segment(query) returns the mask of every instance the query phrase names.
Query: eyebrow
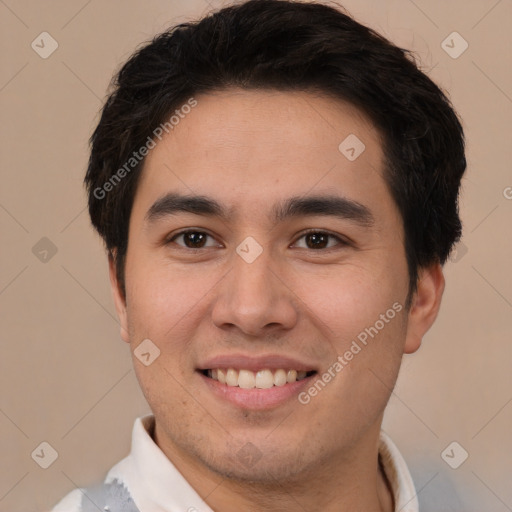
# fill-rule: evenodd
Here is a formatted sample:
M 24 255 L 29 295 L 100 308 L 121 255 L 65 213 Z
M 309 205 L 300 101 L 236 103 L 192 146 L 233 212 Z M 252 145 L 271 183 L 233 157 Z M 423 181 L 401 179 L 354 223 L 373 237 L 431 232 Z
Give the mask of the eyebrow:
M 275 222 L 280 222 L 289 218 L 304 216 L 331 216 L 351 221 L 364 227 L 371 227 L 375 221 L 374 217 L 369 208 L 356 201 L 338 195 L 318 195 L 316 196 L 294 196 L 275 204 L 271 210 L 270 219 Z M 203 195 L 183 195 L 176 193 L 169 193 L 159 199 L 150 207 L 145 216 L 146 223 L 151 224 L 165 217 L 174 215 L 184 212 L 202 216 L 218 217 L 227 222 L 229 219 L 233 220 L 233 211 L 227 209 L 214 199 Z

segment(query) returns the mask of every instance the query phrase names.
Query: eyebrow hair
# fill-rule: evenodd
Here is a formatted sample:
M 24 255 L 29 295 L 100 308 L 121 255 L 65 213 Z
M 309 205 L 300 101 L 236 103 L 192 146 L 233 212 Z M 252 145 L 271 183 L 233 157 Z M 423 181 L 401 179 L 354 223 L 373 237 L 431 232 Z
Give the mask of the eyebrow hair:
M 356 201 L 344 197 L 333 195 L 319 195 L 317 196 L 293 196 L 274 205 L 271 211 L 270 218 L 275 222 L 280 222 L 288 218 L 302 216 L 332 216 L 351 221 L 368 228 L 373 225 L 375 221 L 374 217 L 369 208 Z M 157 200 L 146 213 L 145 217 L 146 223 L 152 223 L 164 217 L 174 215 L 181 212 L 191 213 L 197 215 L 218 217 L 226 221 L 233 218 L 232 211 L 225 208 L 214 199 L 201 195 L 183 195 L 176 193 L 169 193 Z

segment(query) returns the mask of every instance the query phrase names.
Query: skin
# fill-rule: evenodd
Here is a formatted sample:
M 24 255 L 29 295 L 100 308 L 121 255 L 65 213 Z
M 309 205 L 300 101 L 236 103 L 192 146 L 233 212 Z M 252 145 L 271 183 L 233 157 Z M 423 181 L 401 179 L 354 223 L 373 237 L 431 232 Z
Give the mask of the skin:
M 325 371 L 345 352 L 359 333 L 376 322 L 395 302 L 405 305 L 409 286 L 402 221 L 383 178 L 382 139 L 373 124 L 352 105 L 310 92 L 247 91 L 230 89 L 196 97 L 198 104 L 147 156 L 132 209 L 125 271 L 126 301 L 115 278 L 114 260 L 110 258 L 110 277 L 123 338 L 133 350 L 147 337 L 161 349 L 160 357 L 147 367 L 133 357 L 138 380 L 156 418 L 154 440 L 213 510 L 225 512 L 319 510 L 394 511 L 392 496 L 378 467 L 378 438 L 385 407 L 395 383 L 403 354 L 415 352 L 437 315 L 444 288 L 442 269 L 438 264 L 422 269 L 411 307 L 400 312 L 305 406 L 294 398 L 277 407 L 262 412 L 236 406 L 212 394 L 195 368 L 207 357 L 234 352 L 255 355 L 274 353 L 300 358 Z M 331 216 L 309 215 L 273 222 L 267 218 L 273 204 L 291 196 L 335 194 L 364 204 L 374 215 L 371 227 Z M 230 210 L 228 220 L 182 212 L 147 224 L 144 216 L 156 200 L 169 192 L 210 196 Z M 351 132 L 366 144 L 364 152 L 352 163 L 337 148 Z M 246 263 L 235 250 L 247 236 L 252 236 L 264 250 L 253 263 Z M 307 228 L 329 233 L 351 242 L 344 244 L 332 237 L 325 248 L 311 248 L 311 238 L 302 236 Z M 235 454 L 249 441 L 262 453 L 259 462 L 247 468 Z M 185 237 L 170 238 L 187 227 L 209 234 L 200 251 Z

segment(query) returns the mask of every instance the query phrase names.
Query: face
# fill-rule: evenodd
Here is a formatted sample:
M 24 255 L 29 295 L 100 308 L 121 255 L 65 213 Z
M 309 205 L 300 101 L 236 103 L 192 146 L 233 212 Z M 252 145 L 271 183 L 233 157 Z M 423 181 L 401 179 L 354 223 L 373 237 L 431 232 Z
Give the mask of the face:
M 437 312 L 441 278 L 434 272 L 428 273 L 410 310 L 404 307 L 409 288 L 402 221 L 383 178 L 383 150 L 378 130 L 357 110 L 346 103 L 304 92 L 243 91 L 234 89 L 198 96 L 196 105 L 147 156 L 131 214 L 125 272 L 126 301 L 120 296 L 112 265 L 111 275 L 123 336 L 134 351 L 146 339 L 161 352 L 147 367 L 134 355 L 134 365 L 140 385 L 156 417 L 156 437 L 163 451 L 186 466 L 194 466 L 242 480 L 291 479 L 332 468 L 341 458 L 350 458 L 380 427 L 383 411 L 394 385 L 404 351 L 414 352 Z

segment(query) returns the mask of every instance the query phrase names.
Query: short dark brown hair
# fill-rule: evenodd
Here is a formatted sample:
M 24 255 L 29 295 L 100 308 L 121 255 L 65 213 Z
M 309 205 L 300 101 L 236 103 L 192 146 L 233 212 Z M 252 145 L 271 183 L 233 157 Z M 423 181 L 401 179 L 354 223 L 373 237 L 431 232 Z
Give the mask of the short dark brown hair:
M 412 53 L 394 45 L 373 30 L 362 25 L 340 10 L 320 3 L 307 3 L 284 0 L 251 0 L 216 11 L 196 22 L 182 23 L 159 35 L 136 51 L 122 67 L 113 80 L 113 88 L 103 108 L 101 118 L 91 138 L 91 153 L 85 180 L 92 223 L 103 239 L 110 254 L 115 253 L 117 276 L 124 294 L 124 264 L 127 250 L 129 219 L 144 159 L 139 156 L 130 168 L 125 167 L 136 151 L 147 143 L 156 127 L 168 121 L 169 116 L 195 95 L 228 88 L 316 91 L 351 103 L 367 115 L 379 130 L 385 142 L 385 180 L 403 219 L 410 285 L 409 298 L 416 289 L 419 268 L 435 263 L 445 263 L 454 244 L 461 237 L 461 223 L 458 212 L 458 197 L 461 179 L 466 167 L 463 130 L 458 118 L 445 94 L 418 66 Z

